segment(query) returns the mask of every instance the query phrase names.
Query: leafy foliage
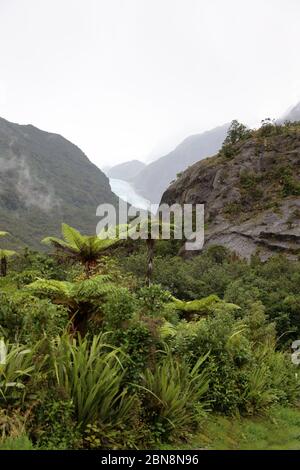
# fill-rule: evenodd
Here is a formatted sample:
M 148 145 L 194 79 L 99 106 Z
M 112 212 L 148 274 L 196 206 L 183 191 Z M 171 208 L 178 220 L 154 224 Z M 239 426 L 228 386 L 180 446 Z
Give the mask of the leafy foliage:
M 11 258 L 17 254 L 16 252 L 11 250 L 3 249 L 0 248 L 0 275 L 2 276 L 6 276 L 7 272 L 7 261 L 10 257 Z M 4 231 L 0 231 L 0 238 L 9 235 L 9 233 Z
M 247 128 L 244 124 L 240 123 L 236 120 L 233 120 L 230 126 L 222 147 L 219 154 L 226 158 L 230 158 L 235 155 L 237 150 L 235 146 L 238 143 L 250 137 L 251 135 L 251 130 Z
M 53 363 L 58 386 L 62 388 L 68 397 L 73 401 L 80 426 L 84 426 L 99 419 L 102 423 L 126 421 L 126 417 L 134 405 L 135 397 L 128 395 L 126 388 L 122 390 L 121 386 L 125 371 L 122 367 L 120 353 L 117 349 L 108 346 L 104 341 L 104 336 L 94 336 L 90 344 L 87 339 L 70 340 L 67 336 L 57 337 L 53 352 Z
M 146 415 L 152 426 L 155 436 L 159 439 L 169 439 L 175 435 L 179 436 L 197 426 L 201 410 L 204 405 L 201 401 L 208 389 L 209 379 L 205 370 L 202 366 L 208 356 L 200 357 L 194 366 L 190 367 L 186 364 L 175 360 L 169 353 L 161 362 L 156 365 L 154 371 L 147 369 L 143 375 L 141 388 L 145 391 L 144 404 Z
M 63 223 L 62 226 L 62 234 L 64 239 L 59 239 L 55 237 L 48 237 L 43 239 L 42 243 L 53 246 L 61 256 L 72 261 L 78 261 L 84 265 L 86 270 L 87 275 L 89 276 L 92 265 L 96 263 L 98 259 L 102 256 L 104 251 L 119 241 L 119 238 L 102 238 L 95 236 L 91 236 L 83 235 L 78 231 L 68 225 Z
M 24 401 L 29 398 L 29 389 L 28 384 L 32 376 L 38 371 L 37 364 L 34 360 L 34 356 L 39 345 L 39 342 L 32 349 L 16 344 L 6 344 L 7 352 L 4 362 L 0 364 L 0 403 L 11 404 L 15 402 L 19 403 Z
M 94 267 L 94 275 L 86 277 L 78 266 L 60 265 L 51 257 L 30 252 L 20 254 L 9 276 L 0 279 L 0 334 L 8 345 L 8 361 L 0 367 L 0 428 L 5 430 L 3 445 L 25 448 L 60 449 L 122 449 L 149 448 L 168 442 L 178 443 L 203 427 L 208 410 L 219 413 L 253 415 L 267 412 L 275 404 L 290 406 L 299 400 L 299 380 L 286 348 L 299 334 L 299 263 L 278 256 L 263 263 L 255 256 L 250 263 L 240 260 L 222 247 L 212 247 L 206 252 L 189 260 L 178 257 L 162 242 L 158 241 L 156 262 L 151 287 L 145 287 L 142 281 L 146 259 L 145 247 L 140 243 L 138 249 L 124 254 L 124 247 Z

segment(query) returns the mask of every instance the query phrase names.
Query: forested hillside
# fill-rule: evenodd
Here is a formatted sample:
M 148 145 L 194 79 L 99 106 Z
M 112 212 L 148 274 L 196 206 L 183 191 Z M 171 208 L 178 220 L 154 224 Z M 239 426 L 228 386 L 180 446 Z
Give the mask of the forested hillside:
M 31 247 L 40 247 L 39 240 L 51 232 L 58 235 L 62 221 L 68 222 L 87 233 L 94 233 L 97 222 L 96 209 L 98 205 L 105 202 L 117 204 L 117 198 L 110 189 L 108 178 L 93 164 L 89 160 L 81 150 L 62 136 L 42 131 L 31 125 L 17 125 L 0 118 L 0 230 L 8 230 L 11 234 L 9 241 L 10 245 L 17 247 L 27 245 Z

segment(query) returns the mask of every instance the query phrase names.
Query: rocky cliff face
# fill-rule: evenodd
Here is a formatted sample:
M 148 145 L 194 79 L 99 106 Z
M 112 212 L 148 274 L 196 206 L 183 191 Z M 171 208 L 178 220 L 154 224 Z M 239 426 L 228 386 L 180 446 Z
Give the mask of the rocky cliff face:
M 176 182 L 171 185 L 161 198 L 163 203 L 205 203 L 205 247 L 212 245 L 223 245 L 248 259 L 252 254 L 258 253 L 263 260 L 275 253 L 282 252 L 295 259 L 300 252 L 300 125 L 293 126 L 277 126 L 273 129 L 256 131 L 245 141 L 237 143 L 232 149 L 232 155 L 226 157 L 221 153 L 214 157 L 203 160 L 188 168 Z

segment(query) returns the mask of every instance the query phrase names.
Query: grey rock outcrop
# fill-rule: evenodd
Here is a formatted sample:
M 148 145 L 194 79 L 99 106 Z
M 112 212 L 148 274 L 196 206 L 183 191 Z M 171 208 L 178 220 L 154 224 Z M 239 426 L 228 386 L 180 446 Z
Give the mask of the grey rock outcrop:
M 263 260 L 275 253 L 282 252 L 292 258 L 296 258 L 300 252 L 300 133 L 290 130 L 286 134 L 263 138 L 255 134 L 244 142 L 237 144 L 233 157 L 228 159 L 220 155 L 200 161 L 189 168 L 167 189 L 162 198 L 162 202 L 170 204 L 177 203 L 196 203 L 205 205 L 205 247 L 212 245 L 223 245 L 243 257 L 249 258 L 256 252 Z

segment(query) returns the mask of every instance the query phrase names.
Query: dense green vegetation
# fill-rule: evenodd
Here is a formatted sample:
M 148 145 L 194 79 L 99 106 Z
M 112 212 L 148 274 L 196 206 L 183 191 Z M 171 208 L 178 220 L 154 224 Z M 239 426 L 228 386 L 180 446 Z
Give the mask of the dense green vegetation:
M 281 124 L 265 119 L 258 130 L 251 130 L 237 121 L 233 121 L 223 145 L 216 158 L 216 162 L 220 165 L 238 158 L 243 148 L 254 147 L 256 159 L 262 163 L 250 168 L 240 168 L 240 180 L 237 185 L 240 195 L 239 200 L 227 203 L 224 211 L 228 218 L 234 220 L 249 218 L 249 215 L 258 214 L 267 209 L 272 209 L 276 211 L 284 198 L 299 196 L 300 192 L 299 171 L 296 157 L 300 132 L 300 122 L 286 122 Z M 299 218 L 297 214 L 291 214 L 292 223 Z M 287 154 L 296 158 L 288 159 Z
M 254 256 L 249 264 L 220 247 L 214 247 L 188 261 L 177 256 L 178 241 L 158 241 L 151 285 L 145 285 L 148 257 L 147 244 L 140 242 L 114 243 L 109 252 L 100 252 L 86 270 L 86 260 L 74 255 L 75 239 L 80 245 L 77 232 L 65 230 L 67 252 L 72 254 L 71 261 L 61 256 L 36 253 L 26 250 L 10 261 L 7 276 L 0 278 L 0 334 L 7 349 L 7 358 L 0 366 L 0 448 L 79 449 L 100 449 L 155 448 L 168 446 L 235 447 L 217 438 L 211 445 L 210 430 L 222 423 L 236 423 L 238 431 L 261 415 L 267 423 L 276 405 L 281 410 L 297 408 L 300 386 L 296 366 L 291 362 L 291 341 L 300 337 L 298 313 L 299 301 L 300 264 L 278 256 L 264 263 Z M 249 442 L 237 443 L 236 447 L 251 448 L 251 436 L 246 429 Z M 242 416 L 240 425 L 236 415 Z
M 7 273 L 7 267 L 8 259 L 16 255 L 16 252 L 12 250 L 8 250 L 6 249 L 0 248 L 0 275 L 4 277 Z M 10 234 L 7 233 L 9 232 L 0 231 L 0 238 L 5 237 Z
M 272 137 L 281 136 L 292 137 L 299 134 L 300 124 L 298 121 L 294 122 L 287 121 L 283 123 L 278 123 L 268 118 L 262 121 L 261 126 L 258 130 L 249 128 L 236 120 L 232 121 L 228 131 L 227 135 L 219 152 L 219 156 L 226 158 L 232 158 L 239 152 L 239 148 L 238 144 L 241 144 L 248 139 L 255 138 L 258 146 L 258 153 L 260 144 L 264 145 L 265 150 L 272 150 L 272 142 L 267 140 Z

